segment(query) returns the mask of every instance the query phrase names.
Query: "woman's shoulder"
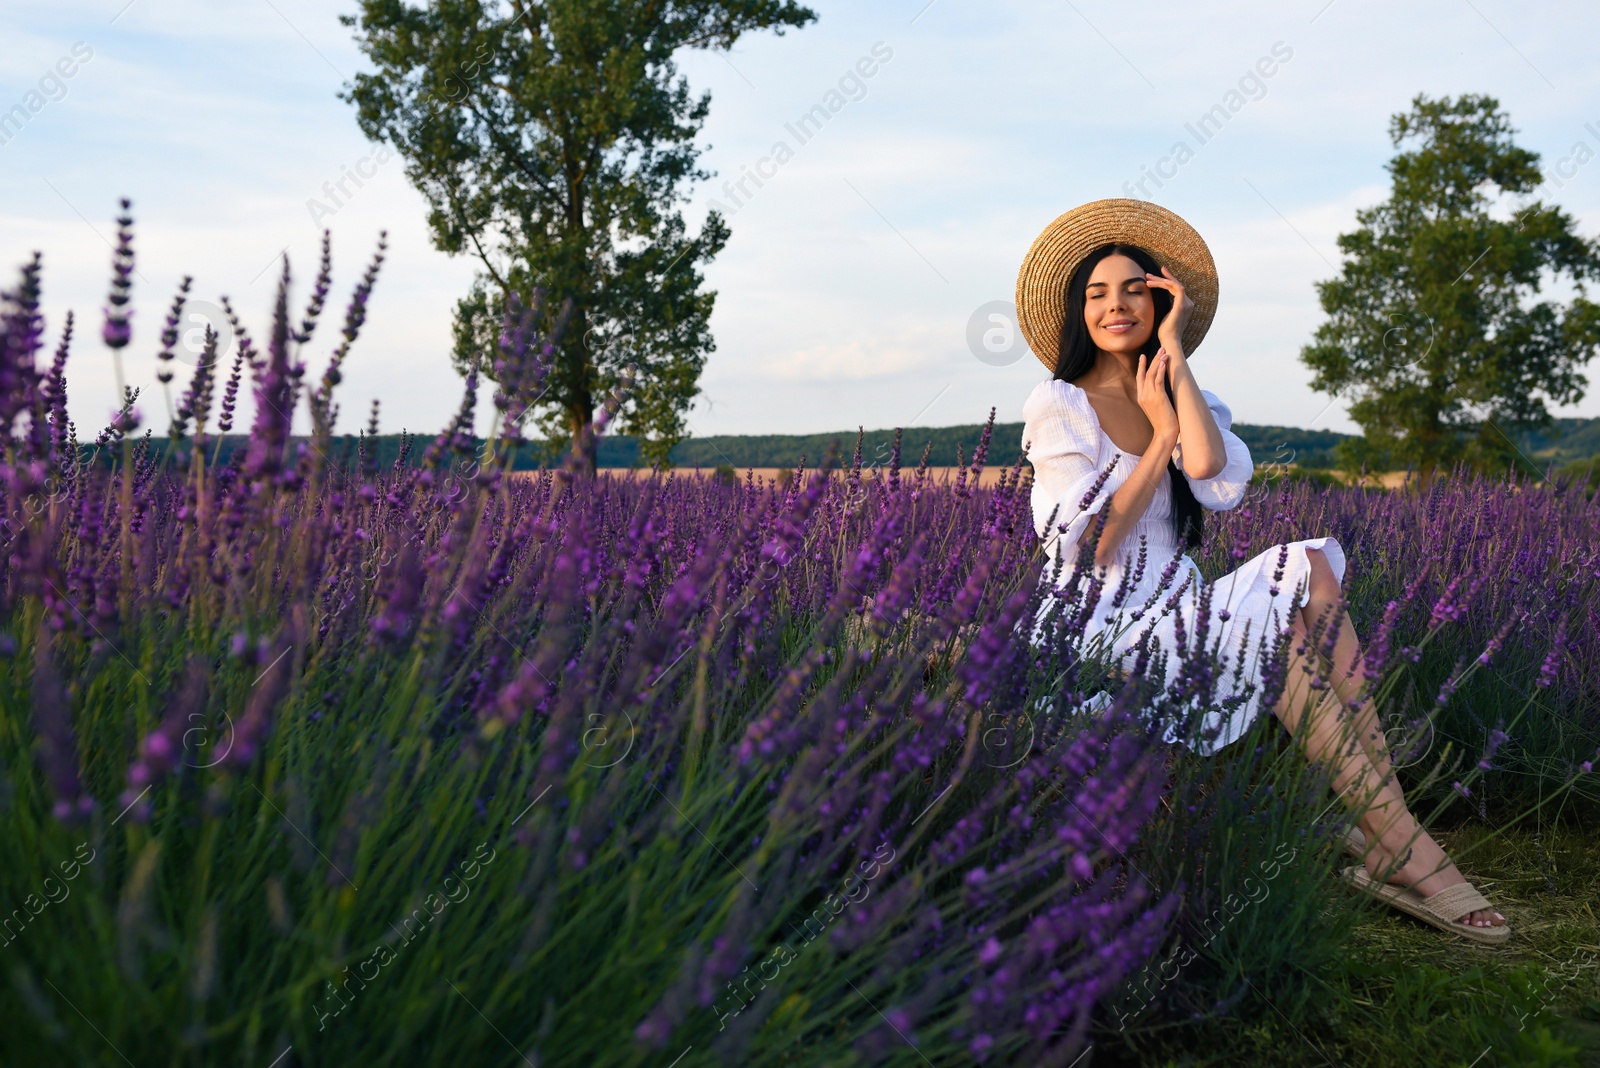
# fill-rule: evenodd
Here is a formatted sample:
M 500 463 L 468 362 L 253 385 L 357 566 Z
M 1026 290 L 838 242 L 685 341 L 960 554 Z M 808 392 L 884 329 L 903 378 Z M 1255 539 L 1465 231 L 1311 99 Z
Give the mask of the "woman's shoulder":
M 1087 396 L 1081 388 L 1069 382 L 1051 378 L 1036 384 L 1023 406 L 1023 416 L 1026 421 L 1062 414 L 1081 415 L 1089 408 Z
M 1025 445 L 1030 448 L 1094 452 L 1098 436 L 1099 421 L 1085 393 L 1080 387 L 1067 382 L 1051 379 L 1038 384 L 1023 405 Z

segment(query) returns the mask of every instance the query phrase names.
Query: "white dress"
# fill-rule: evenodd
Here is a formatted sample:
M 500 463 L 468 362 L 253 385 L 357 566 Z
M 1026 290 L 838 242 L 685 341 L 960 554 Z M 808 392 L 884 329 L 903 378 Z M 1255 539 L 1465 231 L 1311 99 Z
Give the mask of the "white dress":
M 1024 405 L 1023 443 L 1033 470 L 1031 502 L 1036 532 L 1046 543 L 1048 583 L 1063 557 L 1055 585 L 1064 587 L 1076 568 L 1080 539 L 1091 530 L 1096 516 L 1132 473 L 1142 457 L 1122 453 L 1105 434 L 1084 390 L 1070 383 L 1050 379 L 1037 385 Z M 1239 738 L 1261 712 L 1259 682 L 1268 642 L 1289 625 L 1292 611 L 1304 604 L 1310 574 L 1309 549 L 1320 549 L 1342 583 L 1346 560 L 1341 546 L 1331 536 L 1274 546 L 1217 580 L 1211 591 L 1206 647 L 1215 649 L 1222 664 L 1216 674 L 1216 704 L 1249 691 L 1250 697 L 1230 710 L 1212 709 L 1199 716 L 1197 735 L 1183 740 L 1198 752 L 1208 754 Z M 1195 561 L 1183 554 L 1168 586 L 1161 586 L 1162 571 L 1183 551 L 1173 526 L 1170 472 L 1165 472 L 1144 515 L 1121 544 L 1111 566 L 1093 569 L 1105 579 L 1084 632 L 1084 652 L 1132 668 L 1140 642 L 1147 633 L 1165 654 L 1150 658 L 1146 675 L 1166 687 L 1174 673 L 1180 621 L 1186 641 L 1192 643 L 1197 632 L 1201 576 Z M 1202 507 L 1214 511 L 1235 508 L 1244 498 L 1254 466 L 1247 445 L 1231 431 L 1231 410 L 1213 394 L 1200 391 L 1221 430 L 1227 458 L 1223 471 L 1208 480 L 1184 476 Z M 1118 589 L 1138 556 L 1142 538 L 1146 554 L 1144 570 L 1117 604 Z M 1116 462 L 1094 500 L 1082 505 L 1098 478 Z M 1183 467 L 1181 444 L 1172 456 L 1180 472 Z M 1039 620 L 1055 606 L 1047 595 Z M 1167 741 L 1176 740 L 1175 725 L 1167 730 Z

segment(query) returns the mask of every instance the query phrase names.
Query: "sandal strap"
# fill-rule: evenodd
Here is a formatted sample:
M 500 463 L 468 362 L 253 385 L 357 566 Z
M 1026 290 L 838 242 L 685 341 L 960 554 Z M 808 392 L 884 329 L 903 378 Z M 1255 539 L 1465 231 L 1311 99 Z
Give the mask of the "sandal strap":
M 1489 909 L 1494 906 L 1469 882 L 1462 882 L 1446 888 L 1422 900 L 1421 905 L 1435 915 L 1450 921 L 1455 921 L 1472 912 Z

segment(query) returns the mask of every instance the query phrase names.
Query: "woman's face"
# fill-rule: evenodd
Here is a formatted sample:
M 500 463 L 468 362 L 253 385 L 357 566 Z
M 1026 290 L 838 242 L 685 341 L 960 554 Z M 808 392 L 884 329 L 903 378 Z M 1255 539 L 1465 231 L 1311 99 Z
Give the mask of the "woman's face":
M 1093 270 L 1085 289 L 1085 321 L 1091 342 L 1100 350 L 1113 354 L 1136 353 L 1146 344 L 1155 326 L 1155 309 L 1152 295 L 1145 281 L 1145 271 L 1133 260 L 1125 255 L 1113 254 L 1100 261 Z

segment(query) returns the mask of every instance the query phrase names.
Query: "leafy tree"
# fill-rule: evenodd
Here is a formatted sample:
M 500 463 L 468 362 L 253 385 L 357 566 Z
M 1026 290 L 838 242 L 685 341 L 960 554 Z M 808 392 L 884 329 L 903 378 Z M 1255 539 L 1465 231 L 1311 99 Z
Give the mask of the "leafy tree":
M 697 237 L 688 237 L 680 210 L 692 183 L 710 177 L 697 167 L 697 136 L 709 111 L 709 93 L 694 96 L 673 62 L 680 49 L 728 49 L 747 31 L 805 26 L 816 15 L 792 0 L 432 0 L 419 8 L 399 0 L 361 0 L 359 16 L 343 16 L 377 73 L 358 75 L 346 94 L 367 137 L 392 144 L 404 158 L 408 177 L 427 199 L 434 243 L 447 253 L 475 255 L 483 268 L 471 292 L 457 305 L 455 364 L 463 372 L 475 364 L 490 375 L 505 297 L 541 289 L 557 298 L 544 304 L 545 328 L 553 327 L 563 297 L 573 307 L 536 420 L 547 437 L 570 438 L 592 468 L 594 446 L 584 435 L 599 398 L 620 384 L 630 363 L 639 371 L 620 414 L 621 429 L 647 437 L 646 458 L 662 461 L 684 433 L 684 414 L 698 391 L 698 377 L 714 344 L 708 324 L 716 293 L 702 290 L 701 267 L 722 249 L 730 233 L 714 211 Z
M 1426 486 L 1437 468 L 1463 460 L 1484 468 L 1515 460 L 1518 433 L 1550 423 L 1545 403 L 1570 404 L 1584 396 L 1583 366 L 1600 348 L 1600 307 L 1585 299 L 1583 282 L 1600 274 L 1596 246 L 1575 233 L 1572 217 L 1537 200 L 1513 212 L 1498 209 L 1508 195 L 1530 194 L 1540 182 L 1537 154 L 1514 145 L 1510 120 L 1492 97 L 1468 94 L 1454 100 L 1416 96 L 1409 112 L 1393 116 L 1389 130 L 1393 145 L 1416 144 L 1387 163 L 1393 186 L 1389 200 L 1356 214 L 1361 228 L 1338 239 L 1343 258 L 1340 277 L 1317 284 L 1322 307 L 1329 317 L 1301 353 L 1319 391 L 1355 396 L 1350 415 L 1364 430 L 1371 448 L 1416 465 Z M 1576 296 L 1567 304 L 1535 299 L 1543 287 L 1564 279 L 1576 284 Z

